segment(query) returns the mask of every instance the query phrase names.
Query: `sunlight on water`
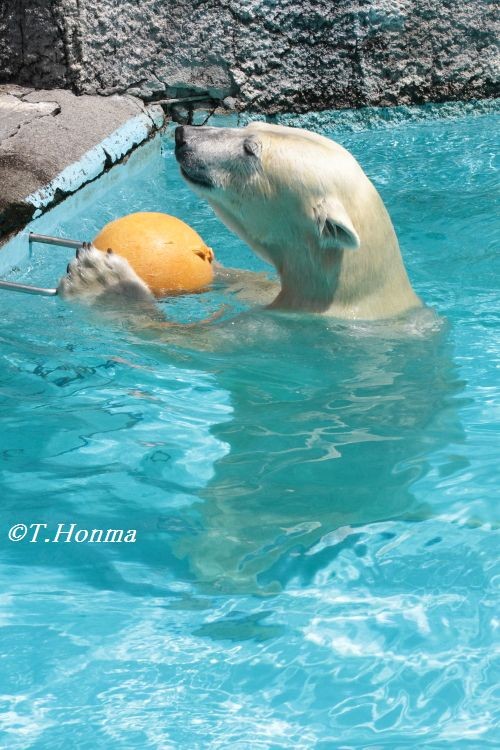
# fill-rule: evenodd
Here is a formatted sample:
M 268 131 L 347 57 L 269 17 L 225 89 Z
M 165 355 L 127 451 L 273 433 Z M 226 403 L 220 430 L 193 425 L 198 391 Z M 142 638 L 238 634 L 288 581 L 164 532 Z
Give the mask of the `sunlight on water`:
M 105 325 L 87 312 L 50 299 L 1 294 L 2 508 L 0 746 L 13 749 L 96 748 L 215 749 L 472 748 L 499 747 L 494 697 L 498 682 L 498 410 L 498 233 L 492 202 L 495 190 L 498 117 L 485 115 L 349 133 L 329 133 L 354 153 L 381 193 L 393 218 L 414 287 L 440 318 L 420 314 L 398 323 L 348 324 L 317 317 L 247 312 L 238 303 L 201 350 L 186 336 L 185 347 L 143 341 L 124 327 Z M 169 136 L 155 141 L 35 223 L 35 231 L 89 239 L 110 219 L 139 209 L 172 212 L 192 224 L 225 264 L 263 271 L 264 267 L 180 182 Z M 9 543 L 5 534 L 14 523 L 61 523 L 90 528 L 137 528 L 137 543 L 117 545 Z M 64 271 L 70 251 L 42 246 L 13 278 L 52 286 Z M 217 291 L 162 303 L 169 316 L 192 321 L 218 309 L 223 296 Z

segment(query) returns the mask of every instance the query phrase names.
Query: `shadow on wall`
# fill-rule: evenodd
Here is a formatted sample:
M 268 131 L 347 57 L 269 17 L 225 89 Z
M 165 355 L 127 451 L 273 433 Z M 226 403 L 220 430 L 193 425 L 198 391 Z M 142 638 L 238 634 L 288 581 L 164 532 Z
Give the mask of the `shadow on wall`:
M 10 82 L 31 85 L 38 88 L 68 87 L 71 82 L 69 58 L 65 34 L 60 30 L 65 27 L 59 25 L 61 3 L 53 2 L 48 3 L 44 0 L 30 0 L 26 2 L 6 2 L 0 4 L 0 83 Z

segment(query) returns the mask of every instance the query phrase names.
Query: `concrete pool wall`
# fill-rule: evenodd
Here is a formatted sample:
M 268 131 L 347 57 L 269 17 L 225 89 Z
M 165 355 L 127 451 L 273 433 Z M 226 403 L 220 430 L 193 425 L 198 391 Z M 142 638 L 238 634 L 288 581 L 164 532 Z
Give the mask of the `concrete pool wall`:
M 70 92 L 61 90 L 41 91 L 13 85 L 0 86 L 0 242 L 51 206 L 59 202 L 118 162 L 164 125 L 163 109 L 156 105 L 145 106 L 141 101 L 130 96 L 118 97 L 76 96 Z
M 302 112 L 330 108 L 419 104 L 431 101 L 466 100 L 494 96 L 498 89 L 498 7 L 490 0 L 440 0 L 363 0 L 355 3 L 350 0 L 228 0 L 141 0 L 101 0 L 97 3 L 86 0 L 31 0 L 27 3 L 4 3 L 0 5 L 0 82 L 11 81 L 42 87 L 64 87 L 80 94 L 132 94 L 147 100 L 203 93 L 217 101 L 227 99 L 237 109 L 253 109 L 266 113 L 282 111 Z
M 130 152 L 129 157 L 116 163 L 114 167 L 101 173 L 98 179 L 88 180 L 73 192 L 68 194 L 65 199 L 47 210 L 43 208 L 23 228 L 0 245 L 0 278 L 9 278 L 13 271 L 15 276 L 21 270 L 26 269 L 47 246 L 29 243 L 30 232 L 86 241 L 90 241 L 94 235 L 89 231 L 86 217 L 92 214 L 96 200 L 104 202 L 113 191 L 119 190 L 125 169 L 128 177 L 133 180 L 135 174 L 142 171 L 145 163 L 152 159 L 156 161 L 161 159 L 161 137 L 152 137 Z M 61 257 L 60 275 L 47 280 L 47 286 L 55 286 L 65 269 L 67 260 L 74 252 L 66 248 L 51 247 L 51 251 Z M 79 217 L 79 229 L 68 233 L 63 227 L 67 217 Z M 24 278 L 23 283 L 38 284 L 38 280 L 31 277 L 31 272 L 29 278 Z M 79 170 L 79 164 L 75 163 L 72 167 L 76 175 Z M 99 153 L 98 147 L 95 151 L 97 160 Z M 0 289 L 0 294 L 9 293 Z M 131 205 L 130 212 L 134 210 Z

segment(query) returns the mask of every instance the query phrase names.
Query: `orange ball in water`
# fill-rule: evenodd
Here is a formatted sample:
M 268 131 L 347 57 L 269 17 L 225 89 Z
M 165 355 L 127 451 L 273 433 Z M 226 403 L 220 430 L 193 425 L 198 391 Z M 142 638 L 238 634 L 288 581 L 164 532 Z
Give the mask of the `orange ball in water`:
M 110 248 L 119 255 L 127 259 L 134 270 L 157 297 L 200 291 L 207 287 L 213 280 L 212 262 L 214 258 L 213 252 L 193 229 L 176 217 L 161 213 L 151 212 L 140 212 L 128 215 L 110 222 L 102 229 L 93 242 L 94 246 L 101 251 L 106 251 Z

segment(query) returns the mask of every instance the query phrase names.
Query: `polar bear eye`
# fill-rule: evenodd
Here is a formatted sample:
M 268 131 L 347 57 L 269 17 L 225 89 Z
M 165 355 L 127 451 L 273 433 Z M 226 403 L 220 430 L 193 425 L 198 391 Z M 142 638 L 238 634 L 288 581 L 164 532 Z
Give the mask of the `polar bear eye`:
M 258 157 L 261 151 L 261 144 L 257 139 L 253 138 L 246 138 L 243 143 L 243 147 L 246 154 L 251 156 Z

